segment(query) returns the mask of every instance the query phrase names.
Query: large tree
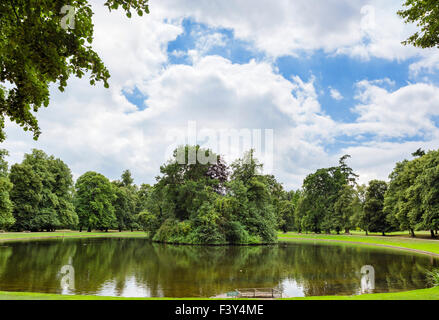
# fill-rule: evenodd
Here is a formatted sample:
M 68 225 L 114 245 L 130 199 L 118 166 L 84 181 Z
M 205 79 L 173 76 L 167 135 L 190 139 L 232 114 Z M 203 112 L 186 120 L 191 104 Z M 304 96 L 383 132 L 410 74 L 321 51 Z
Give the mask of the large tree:
M 89 0 L 12 0 L 10 1 L 0 1 L 0 141 L 5 139 L 4 125 L 6 117 L 20 125 L 26 130 L 32 131 L 36 140 L 41 132 L 34 114 L 40 107 L 49 105 L 49 88 L 52 83 L 57 83 L 59 90 L 63 92 L 71 75 L 81 78 L 87 73 L 90 78 L 90 84 L 94 85 L 96 81 L 103 81 L 105 87 L 108 87 L 109 72 L 99 56 L 92 48 L 93 36 L 92 10 Z M 110 11 L 121 7 L 130 18 L 132 10 L 140 15 L 149 12 L 147 0 L 108 0 L 103 3 Z
M 366 197 L 364 205 L 364 210 L 362 218 L 361 217 L 363 227 L 367 234 L 369 232 L 381 232 L 384 236 L 387 231 L 388 232 L 392 230 L 392 226 L 386 218 L 386 214 L 383 209 L 384 209 L 384 197 L 387 190 L 387 184 L 385 181 L 373 180 L 369 182 L 369 185 L 366 192 Z
M 405 44 L 411 44 L 417 47 L 426 48 L 436 47 L 439 46 L 439 1 L 435 0 L 406 0 L 404 4 L 405 9 L 398 11 L 398 15 L 402 17 L 406 23 L 416 23 L 420 30 L 403 42 Z
M 14 204 L 14 215 L 17 221 L 16 226 L 19 229 L 32 230 L 43 230 L 52 231 L 60 227 L 74 227 L 77 223 L 77 217 L 72 204 L 72 190 L 73 182 L 71 172 L 67 165 L 62 161 L 46 154 L 40 150 L 34 149 L 31 154 L 26 154 L 22 163 L 12 166 L 10 177 L 13 187 L 11 194 L 11 198 Z
M 36 231 L 40 229 L 40 225 L 36 223 L 35 219 L 39 212 L 39 202 L 40 204 L 43 185 L 42 180 L 29 164 L 14 164 L 11 168 L 10 179 L 13 184 L 13 187 L 11 191 L 10 196 L 14 206 L 14 217 L 16 221 L 13 229 L 22 230 L 31 230 Z
M 346 234 L 350 234 L 350 230 L 353 226 L 353 217 L 355 212 L 356 198 L 356 193 L 354 187 L 350 185 L 345 185 L 340 192 L 337 200 L 334 205 L 333 226 L 338 235 L 342 229 Z
M 344 216 L 347 212 L 341 214 L 341 210 L 337 212 L 338 218 L 336 217 L 335 206 L 336 203 L 344 191 L 346 186 L 354 186 L 358 177 L 346 163 L 346 160 L 351 156 L 345 155 L 339 159 L 339 165 L 335 167 L 319 169 L 314 173 L 307 176 L 303 183 L 303 198 L 300 203 L 296 212 L 296 217 L 300 217 L 300 228 L 318 233 L 322 231 L 328 233 L 332 230 L 340 230 L 343 223 L 343 228 L 348 229 L 348 225 L 342 222 Z
M 422 173 L 418 176 L 415 184 L 416 188 L 420 195 L 424 211 L 420 220 L 423 228 L 431 231 L 431 237 L 435 237 L 434 231 L 439 229 L 439 151 L 430 151 L 423 158 L 424 161 Z
M 79 177 L 75 185 L 76 192 L 75 193 L 74 203 L 79 219 L 79 227 L 81 232 L 84 227 L 90 232 L 94 229 L 96 229 L 108 231 L 108 229 L 116 226 L 116 221 L 115 210 L 113 204 L 116 199 L 115 189 L 112 183 L 104 175 L 94 172 L 88 172 Z
M 420 157 L 410 161 L 406 160 L 397 164 L 390 176 L 390 181 L 388 189 L 385 195 L 384 210 L 387 216 L 387 220 L 393 224 L 397 229 L 404 230 L 409 230 L 412 237 L 416 236 L 414 231 L 421 228 L 420 221 L 423 211 L 420 189 L 420 184 L 416 183 L 418 175 L 422 174 L 424 158 Z
M 13 209 L 12 203 L 10 199 L 10 192 L 12 189 L 12 184 L 9 180 L 8 175 L 8 166 L 7 162 L 5 158 L 8 154 L 7 150 L 1 149 L 0 152 L 0 229 L 5 229 L 10 227 L 14 224 L 15 220 L 12 213 Z
M 133 180 L 131 174 L 129 170 L 125 170 L 121 177 L 121 181 L 113 181 L 114 188 L 116 197 L 113 203 L 117 220 L 117 226 L 120 232 L 123 230 L 129 229 L 133 232 L 133 229 L 137 228 L 136 218 L 138 202 L 138 193 L 136 185 L 133 184 Z

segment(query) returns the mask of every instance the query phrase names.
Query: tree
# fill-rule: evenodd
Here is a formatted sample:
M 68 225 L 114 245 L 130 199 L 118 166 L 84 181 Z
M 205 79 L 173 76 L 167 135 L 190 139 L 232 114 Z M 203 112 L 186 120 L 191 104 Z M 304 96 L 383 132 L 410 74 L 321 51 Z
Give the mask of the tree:
M 9 180 L 8 175 L 8 163 L 4 158 L 8 155 L 8 151 L 1 148 L 0 153 L 0 229 L 5 229 L 11 227 L 15 222 L 12 212 L 13 212 L 13 205 L 10 199 L 10 192 L 12 189 L 12 184 Z
M 424 150 L 420 148 L 418 150 L 413 153 L 412 154 L 413 157 L 422 157 L 426 154 Z
M 422 174 L 424 158 L 422 156 L 411 161 L 406 160 L 397 164 L 394 170 L 389 177 L 390 181 L 385 197 L 384 204 L 384 211 L 387 215 L 387 219 L 395 228 L 403 230 L 409 230 L 411 236 L 415 238 L 415 230 L 420 229 L 420 219 L 423 213 L 423 209 L 420 192 L 420 185 L 416 183 L 418 175 Z M 414 156 L 417 156 L 415 152 Z
M 286 233 L 294 228 L 294 215 L 295 209 L 294 205 L 292 201 L 286 200 L 282 200 L 279 202 L 278 209 L 278 227 L 282 232 Z
M 8 175 L 8 163 L 5 159 L 5 157 L 9 156 L 9 152 L 8 151 L 4 149 L 0 149 L 0 177 L 5 177 L 5 179 Z
M 331 218 L 333 210 L 333 205 L 335 197 L 338 193 L 337 184 L 330 169 L 319 169 L 313 174 L 306 177 L 303 184 L 304 199 L 300 208 L 304 211 L 302 214 L 302 225 L 305 230 L 319 233 L 323 230 L 329 233 L 332 227 Z
M 423 156 L 424 163 L 422 172 L 416 179 L 415 185 L 420 195 L 424 211 L 420 220 L 423 228 L 431 231 L 431 238 L 435 237 L 434 231 L 439 229 L 439 151 L 432 151 Z
M 114 187 L 106 177 L 96 172 L 87 172 L 78 179 L 75 185 L 75 189 L 76 189 L 74 201 L 77 214 L 78 214 L 80 231 L 82 231 L 82 228 L 87 228 L 89 233 L 93 229 L 107 230 L 110 228 L 115 226 L 117 221 L 113 204 L 116 198 Z
M 429 48 L 439 46 L 439 30 L 438 26 L 439 22 L 439 2 L 436 0 L 405 0 L 404 6 L 406 9 L 398 11 L 398 15 L 404 19 L 405 23 L 416 23 L 421 29 L 402 43 L 406 45 L 409 44 L 422 48 Z
M 10 192 L 12 189 L 12 185 L 8 179 L 0 177 L 0 229 L 6 229 L 10 227 L 15 223 L 15 219 L 12 214 L 13 210 L 13 206 L 10 197 Z
M 139 187 L 137 191 L 136 200 L 136 206 L 135 213 L 138 214 L 143 211 L 147 209 L 148 201 L 149 198 L 152 191 L 152 187 L 148 184 L 143 184 Z
M 353 226 L 352 220 L 355 210 L 355 190 L 353 186 L 349 185 L 345 185 L 341 191 L 337 200 L 334 205 L 333 227 L 338 235 L 343 228 L 346 234 L 349 234 L 350 230 Z
M 67 165 L 62 161 L 46 154 L 40 150 L 35 149 L 29 154 L 25 154 L 24 159 L 21 164 L 16 164 L 11 168 L 10 179 L 13 184 L 11 192 L 11 199 L 14 205 L 14 216 L 17 221 L 15 227 L 19 230 L 29 230 L 33 231 L 42 230 L 53 231 L 57 228 L 62 227 L 73 227 L 77 225 L 78 220 L 72 204 L 72 191 L 73 182 L 71 172 Z
M 40 225 L 35 223 L 35 218 L 38 214 L 39 210 L 39 205 L 42 195 L 41 195 L 43 187 L 42 179 L 37 175 L 29 164 L 16 164 L 11 167 L 10 177 L 13 187 L 10 193 L 10 199 L 12 200 L 14 207 L 13 213 L 16 220 L 14 227 L 17 230 L 29 230 L 36 231 L 40 229 Z
M 132 186 L 132 185 L 134 181 L 132 177 L 131 172 L 129 170 L 125 170 L 122 175 L 121 178 L 121 183 L 124 187 L 128 187 Z
M 59 227 L 70 228 L 75 228 L 78 223 L 78 218 L 73 203 L 73 193 L 74 191 L 72 174 L 70 169 L 61 159 L 56 159 L 52 156 L 48 161 L 49 171 L 52 177 L 51 191 L 57 201 L 56 200 L 54 209 L 55 209 L 59 223 Z
M 108 87 L 109 73 L 98 54 L 92 50 L 93 35 L 92 10 L 88 0 L 54 0 L 50 1 L 34 0 L 14 0 L 0 2 L 0 83 L 12 83 L 11 89 L 0 85 L 0 142 L 5 139 L 4 125 L 6 117 L 23 127 L 25 131 L 29 130 L 33 132 L 34 140 L 38 138 L 41 132 L 36 118 L 33 113 L 43 106 L 47 107 L 49 103 L 49 87 L 51 83 L 58 83 L 60 92 L 65 90 L 69 76 L 73 75 L 80 78 L 89 72 L 90 84 L 94 85 L 96 81 L 104 81 L 104 87 Z M 131 12 L 135 10 L 139 16 L 149 12 L 147 0 L 108 0 L 103 3 L 110 11 L 122 7 L 126 12 L 127 16 L 131 18 Z M 74 21 L 74 26 L 70 23 Z
M 303 198 L 299 203 L 298 209 L 295 213 L 296 219 L 296 225 L 300 222 L 299 230 L 312 231 L 319 234 L 323 231 L 329 233 L 333 230 L 341 231 L 342 224 L 348 230 L 347 220 L 343 222 L 343 217 L 347 212 L 342 213 L 341 211 L 335 212 L 335 205 L 344 191 L 346 186 L 355 186 L 358 175 L 354 173 L 353 169 L 348 166 L 345 162 L 351 155 L 345 155 L 339 159 L 339 165 L 335 167 L 325 168 L 320 169 L 306 177 L 303 183 Z
M 392 229 L 391 224 L 387 221 L 385 212 L 383 211 L 384 205 L 384 196 L 387 190 L 387 184 L 385 181 L 373 180 L 369 182 L 369 185 L 366 192 L 366 197 L 364 207 L 364 215 L 362 218 L 362 223 L 364 226 L 366 233 L 369 231 L 372 232 L 380 232 L 384 235 Z
M 214 154 L 211 150 L 204 149 L 197 146 L 185 146 L 175 150 L 172 159 L 164 165 L 160 167 L 161 176 L 157 178 L 156 188 L 161 197 L 162 201 L 164 202 L 162 208 L 167 208 L 167 215 L 182 221 L 189 219 L 191 215 L 194 215 L 206 199 L 205 187 L 209 187 L 215 190 L 221 184 L 220 177 L 213 176 L 210 172 L 212 163 L 202 163 L 196 159 L 193 164 L 190 160 L 191 155 L 204 155 L 218 160 L 218 156 Z M 177 158 L 183 156 L 182 160 Z
M 136 215 L 139 212 L 136 212 L 138 203 L 137 194 L 137 187 L 133 183 L 134 180 L 132 179 L 130 171 L 126 169 L 121 176 L 122 180 L 120 181 L 114 181 L 113 183 L 115 194 L 115 199 L 113 205 L 115 210 L 115 214 L 117 219 L 117 226 L 120 232 L 126 229 L 130 229 L 132 232 L 134 228 L 137 228 Z
M 210 165 L 207 172 L 207 176 L 216 181 L 217 181 L 217 185 L 214 186 L 214 190 L 218 193 L 220 194 L 224 194 L 225 192 L 225 184 L 228 180 L 229 176 L 229 169 L 225 162 L 224 161 L 221 156 L 217 156 L 217 162 Z
M 365 185 L 356 185 L 355 188 L 355 195 L 354 200 L 352 206 L 354 210 L 354 212 L 352 218 L 352 225 L 359 228 L 364 230 L 368 230 L 367 228 L 368 222 L 366 218 L 365 220 L 364 210 L 364 206 L 366 199 L 367 186 Z

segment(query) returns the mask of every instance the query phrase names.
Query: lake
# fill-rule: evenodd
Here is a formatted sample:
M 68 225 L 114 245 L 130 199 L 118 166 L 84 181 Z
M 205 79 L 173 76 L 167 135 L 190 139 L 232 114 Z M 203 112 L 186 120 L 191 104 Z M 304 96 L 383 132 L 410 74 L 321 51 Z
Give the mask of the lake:
M 298 242 L 273 246 L 234 247 L 207 247 L 166 245 L 151 243 L 145 239 L 111 239 L 71 239 L 0 243 L 0 291 L 12 291 L 131 297 L 214 297 L 241 288 L 275 288 L 281 291 L 284 297 L 294 297 L 332 295 L 351 295 L 369 292 L 393 292 L 419 289 L 428 287 L 425 275 L 426 271 L 439 267 L 439 261 L 428 256 L 381 248 L 347 245 Z

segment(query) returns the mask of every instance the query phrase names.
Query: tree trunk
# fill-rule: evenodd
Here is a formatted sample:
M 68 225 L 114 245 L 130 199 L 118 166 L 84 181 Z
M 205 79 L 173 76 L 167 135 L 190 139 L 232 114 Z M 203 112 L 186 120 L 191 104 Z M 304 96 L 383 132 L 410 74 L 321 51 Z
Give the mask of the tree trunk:
M 369 231 L 365 230 L 366 234 L 366 236 L 368 236 L 368 232 Z
M 82 225 L 79 229 L 79 232 L 82 232 Z
M 108 228 L 105 228 L 105 232 L 108 232 Z
M 119 226 L 119 232 L 122 232 L 122 230 Z
M 411 237 L 416 237 L 416 236 L 413 229 L 410 229 L 410 233 Z
M 385 236 L 385 232 L 382 232 L 382 236 Z
M 91 232 L 91 227 L 89 225 L 87 232 Z
M 434 238 L 436 237 L 434 231 L 435 230 L 430 230 L 431 234 L 431 237 Z
M 349 228 L 345 228 L 345 234 L 350 234 L 350 229 Z

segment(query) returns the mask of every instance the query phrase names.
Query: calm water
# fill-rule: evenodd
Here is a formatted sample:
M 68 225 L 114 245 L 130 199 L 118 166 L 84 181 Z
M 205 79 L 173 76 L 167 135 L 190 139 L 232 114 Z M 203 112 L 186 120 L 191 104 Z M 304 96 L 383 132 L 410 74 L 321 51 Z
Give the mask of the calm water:
M 438 260 L 425 256 L 383 249 L 307 243 L 262 247 L 201 247 L 164 245 L 152 244 L 143 239 L 67 239 L 59 240 L 6 243 L 0 245 L 0 291 L 18 291 L 136 297 L 211 297 L 241 288 L 278 288 L 287 296 L 293 297 L 321 295 L 349 295 L 361 293 L 361 268 L 365 265 L 373 266 L 375 273 L 375 292 L 390 292 L 426 288 L 425 272 L 439 266 Z M 74 271 L 74 279 L 67 276 L 69 269 Z

